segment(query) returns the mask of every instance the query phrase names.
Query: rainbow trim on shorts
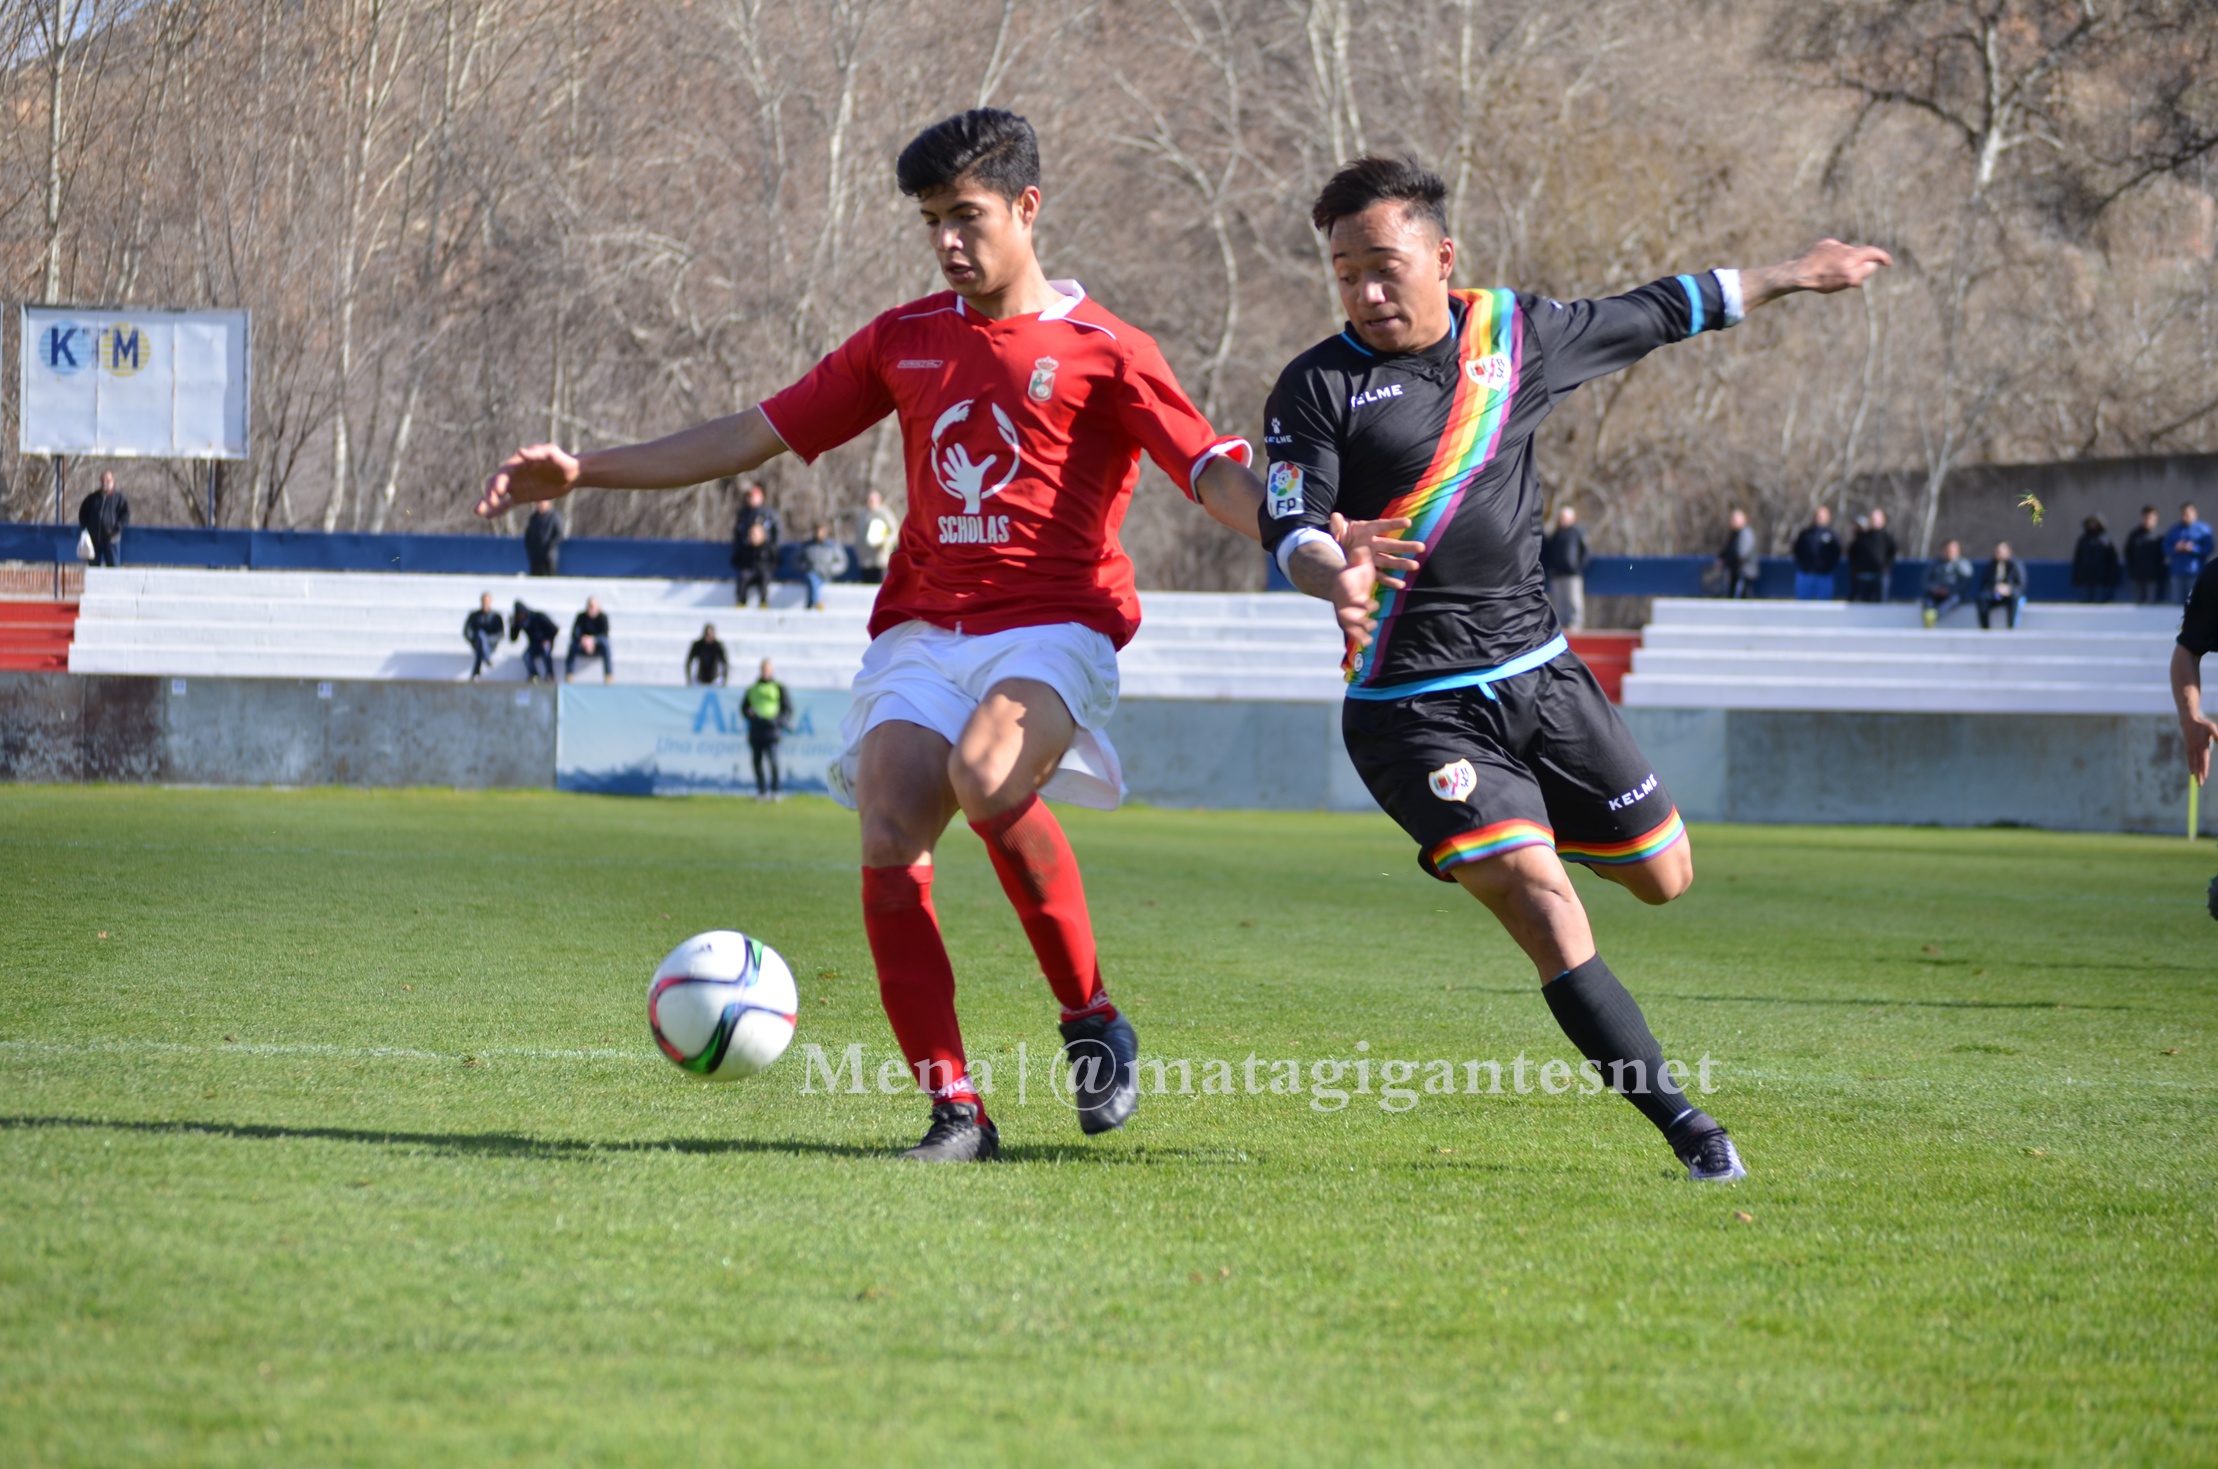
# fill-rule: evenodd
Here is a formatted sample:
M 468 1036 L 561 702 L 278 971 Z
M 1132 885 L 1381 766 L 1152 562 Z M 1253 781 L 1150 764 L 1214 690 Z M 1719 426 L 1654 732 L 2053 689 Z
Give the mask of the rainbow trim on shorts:
M 1435 874 L 1443 874 L 1450 868 L 1482 860 L 1524 847 L 1554 845 L 1552 829 L 1529 820 L 1512 818 L 1444 839 L 1425 853 L 1425 863 Z
M 1557 849 L 1563 860 L 1593 865 L 1628 865 L 1652 859 L 1685 836 L 1685 826 L 1675 806 L 1664 821 L 1646 833 L 1625 842 L 1600 844 L 1559 843 Z
M 1423 541 L 1428 549 L 1417 557 L 1420 569 L 1406 578 L 1413 581 L 1451 521 L 1464 493 L 1494 456 L 1516 392 L 1522 363 L 1517 298 L 1509 289 L 1451 292 L 1466 308 L 1460 331 L 1456 388 L 1431 463 L 1410 491 L 1392 500 L 1379 512 L 1379 519 L 1411 518 L 1413 525 L 1402 535 Z M 1382 588 L 1378 594 L 1378 627 L 1371 644 L 1360 652 L 1350 648 L 1342 664 L 1348 684 L 1365 684 L 1375 676 L 1391 639 L 1403 594 Z

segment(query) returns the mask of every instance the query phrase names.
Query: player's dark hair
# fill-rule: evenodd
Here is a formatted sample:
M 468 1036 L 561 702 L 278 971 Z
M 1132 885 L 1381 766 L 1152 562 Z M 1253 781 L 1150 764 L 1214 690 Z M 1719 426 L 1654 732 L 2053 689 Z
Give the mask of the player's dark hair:
M 896 164 L 897 184 L 903 193 L 914 198 L 970 178 L 1013 200 L 1041 181 L 1037 137 L 1027 119 L 1002 109 L 975 109 L 944 119 L 923 130 L 901 151 Z
M 1379 202 L 1401 202 L 1412 217 L 1430 223 L 1444 237 L 1449 229 L 1445 207 L 1448 191 L 1443 179 L 1411 159 L 1364 156 L 1341 168 L 1321 190 L 1310 213 L 1314 227 L 1327 233 L 1337 221 L 1360 213 Z

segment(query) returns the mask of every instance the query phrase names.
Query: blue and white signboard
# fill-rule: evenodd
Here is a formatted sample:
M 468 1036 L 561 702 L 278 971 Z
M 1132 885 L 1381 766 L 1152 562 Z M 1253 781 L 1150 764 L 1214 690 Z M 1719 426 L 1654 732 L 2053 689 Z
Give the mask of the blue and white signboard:
M 646 687 L 566 685 L 560 688 L 555 781 L 560 790 L 607 794 L 664 795 L 755 793 L 741 687 Z M 781 740 L 778 752 L 784 790 L 826 793 L 826 770 L 840 753 L 839 727 L 852 699 L 847 691 L 791 690 L 796 707 L 794 725 Z
M 248 453 L 250 315 L 242 310 L 170 311 L 136 307 L 65 307 L 24 305 L 21 314 L 21 407 L 19 449 L 23 454 L 242 460 Z

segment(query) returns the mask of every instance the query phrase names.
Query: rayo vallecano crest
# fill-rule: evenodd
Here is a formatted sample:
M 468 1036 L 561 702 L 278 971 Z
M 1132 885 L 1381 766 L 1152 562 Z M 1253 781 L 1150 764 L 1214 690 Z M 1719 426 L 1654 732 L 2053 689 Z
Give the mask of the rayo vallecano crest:
M 1500 392 L 1509 385 L 1511 374 L 1509 358 L 1503 353 L 1493 353 L 1466 362 L 1465 370 L 1472 382 L 1491 392 Z
M 1459 759 L 1428 773 L 1428 783 L 1432 794 L 1444 801 L 1459 802 L 1468 798 L 1475 789 L 1477 781 L 1475 770 L 1469 759 Z
M 1044 356 L 1036 360 L 1028 386 L 1028 395 L 1034 402 L 1047 403 L 1053 396 L 1055 377 L 1059 364 L 1055 358 Z

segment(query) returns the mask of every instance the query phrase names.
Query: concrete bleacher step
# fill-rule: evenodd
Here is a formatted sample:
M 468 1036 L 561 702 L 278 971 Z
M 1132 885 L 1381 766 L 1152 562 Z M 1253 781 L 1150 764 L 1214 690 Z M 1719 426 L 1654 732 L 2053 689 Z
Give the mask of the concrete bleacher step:
M 2028 604 L 2014 629 L 1978 630 L 1972 608 L 1956 609 L 1935 629 L 1924 628 L 1916 605 L 1660 599 L 1624 686 L 1624 702 L 1631 707 L 1870 711 L 1874 712 L 2161 713 L 2171 709 L 2166 670 L 2178 616 L 2176 608 Z

